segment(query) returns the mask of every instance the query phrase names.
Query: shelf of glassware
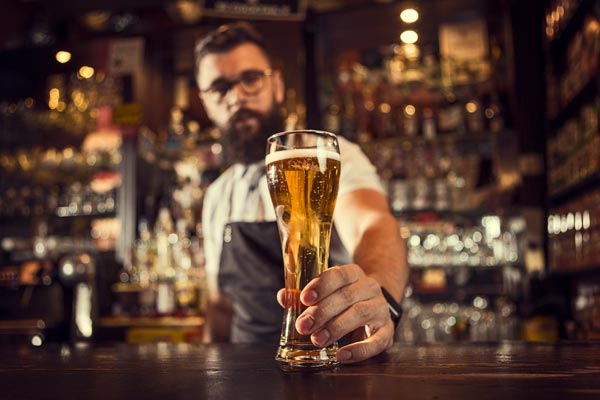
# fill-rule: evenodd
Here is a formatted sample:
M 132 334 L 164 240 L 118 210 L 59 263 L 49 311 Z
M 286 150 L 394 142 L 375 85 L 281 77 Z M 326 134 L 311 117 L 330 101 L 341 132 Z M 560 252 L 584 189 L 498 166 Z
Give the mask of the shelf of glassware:
M 459 213 L 448 212 L 441 214 L 434 213 L 424 214 L 429 217 L 424 219 L 423 214 L 417 214 L 418 220 L 402 217 L 398 218 L 402 236 L 407 244 L 409 265 L 413 268 L 423 268 L 436 267 L 441 268 L 464 267 L 479 268 L 483 269 L 506 266 L 517 266 L 521 264 L 522 238 L 525 231 L 525 221 L 523 217 L 518 215 L 503 217 L 489 213 L 471 211 Z

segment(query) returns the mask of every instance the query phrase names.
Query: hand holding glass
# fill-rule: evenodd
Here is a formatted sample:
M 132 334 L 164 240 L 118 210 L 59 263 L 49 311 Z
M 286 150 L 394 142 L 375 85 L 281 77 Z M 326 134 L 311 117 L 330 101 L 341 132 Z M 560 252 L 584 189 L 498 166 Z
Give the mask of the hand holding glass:
M 338 192 L 340 173 L 340 158 L 337 137 L 333 134 L 321 131 L 290 131 L 273 135 L 267 140 L 266 170 L 268 186 L 275 211 L 281 242 L 284 264 L 285 286 L 285 308 L 279 348 L 275 357 L 285 370 L 307 367 L 326 367 L 336 364 L 337 341 L 324 348 L 315 347 L 312 343 L 309 335 L 300 335 L 295 327 L 296 320 L 306 307 L 300 302 L 300 294 L 305 285 L 328 268 L 329 248 L 333 214 Z

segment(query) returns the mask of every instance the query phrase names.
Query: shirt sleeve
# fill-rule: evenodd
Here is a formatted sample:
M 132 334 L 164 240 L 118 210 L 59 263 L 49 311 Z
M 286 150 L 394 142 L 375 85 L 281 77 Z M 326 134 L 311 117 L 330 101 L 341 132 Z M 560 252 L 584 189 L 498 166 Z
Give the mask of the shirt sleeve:
M 338 140 L 340 148 L 341 166 L 341 170 L 339 195 L 362 189 L 370 189 L 386 194 L 380 178 L 374 166 L 367 157 L 358 145 L 338 135 Z

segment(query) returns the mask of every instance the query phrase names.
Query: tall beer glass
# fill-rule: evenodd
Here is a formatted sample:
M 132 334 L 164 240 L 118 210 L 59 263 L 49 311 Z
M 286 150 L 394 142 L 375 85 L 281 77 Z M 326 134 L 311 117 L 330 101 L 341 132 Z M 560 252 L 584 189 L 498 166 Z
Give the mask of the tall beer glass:
M 340 157 L 337 137 L 330 132 L 304 130 L 284 132 L 273 135 L 267 140 L 266 172 L 268 185 L 276 216 L 281 242 L 284 264 L 285 288 L 285 307 L 279 347 L 275 357 L 284 369 L 299 369 L 305 367 L 326 367 L 336 364 L 337 342 L 322 348 L 314 346 L 309 336 L 299 334 L 295 327 L 296 320 L 306 307 L 299 300 L 300 293 L 307 283 L 324 271 L 328 267 L 329 249 L 333 213 L 338 193 L 340 170 Z

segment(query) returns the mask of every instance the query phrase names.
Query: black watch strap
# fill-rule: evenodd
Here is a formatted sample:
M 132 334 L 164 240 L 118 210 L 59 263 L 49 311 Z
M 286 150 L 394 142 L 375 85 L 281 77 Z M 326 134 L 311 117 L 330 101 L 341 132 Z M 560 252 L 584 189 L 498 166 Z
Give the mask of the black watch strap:
M 381 287 L 381 290 L 383 295 L 387 301 L 390 313 L 390 316 L 393 322 L 395 329 L 400 321 L 403 312 L 401 306 L 395 300 L 391 295 L 385 288 Z

